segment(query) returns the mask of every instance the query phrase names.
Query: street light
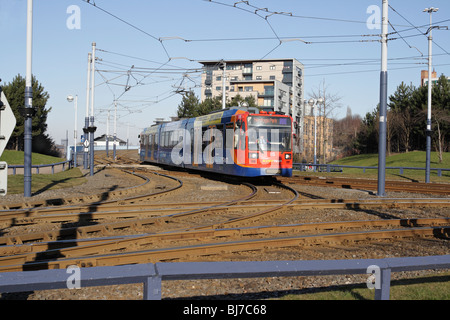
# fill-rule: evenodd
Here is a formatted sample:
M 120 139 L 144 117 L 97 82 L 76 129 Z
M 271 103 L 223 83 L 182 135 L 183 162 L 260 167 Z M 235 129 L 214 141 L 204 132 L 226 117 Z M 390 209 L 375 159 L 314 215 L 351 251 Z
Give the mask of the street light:
M 316 171 L 317 157 L 316 151 L 317 135 L 317 128 L 316 130 L 317 124 L 317 112 L 316 108 L 317 104 L 322 104 L 324 101 L 324 99 L 322 98 L 315 99 L 311 98 L 308 102 L 309 105 L 314 108 L 314 152 L 314 171 Z
M 77 153 L 76 149 L 77 139 L 77 96 L 76 94 L 75 99 L 72 95 L 68 95 L 67 97 L 67 101 L 70 102 L 75 101 L 74 105 L 75 109 L 75 115 L 74 120 L 75 118 L 74 129 L 74 160 L 73 158 L 74 167 L 77 167 Z
M 425 180 L 426 184 L 430 182 L 430 169 L 431 147 L 431 109 L 432 87 L 432 28 L 433 30 L 432 23 L 432 13 L 438 11 L 438 8 L 429 7 L 431 8 L 424 8 L 423 12 L 429 13 L 430 26 L 427 32 L 429 32 L 428 41 L 428 108 L 427 117 L 426 140 L 426 161 Z

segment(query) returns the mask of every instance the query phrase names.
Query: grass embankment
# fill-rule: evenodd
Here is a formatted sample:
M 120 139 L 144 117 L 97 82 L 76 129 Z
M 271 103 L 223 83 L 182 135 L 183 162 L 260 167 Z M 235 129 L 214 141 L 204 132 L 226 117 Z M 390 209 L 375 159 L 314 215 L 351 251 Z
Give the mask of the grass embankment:
M 450 273 L 446 272 L 438 275 L 418 278 L 399 280 L 394 280 L 391 282 L 390 297 L 391 300 L 450 300 Z M 347 285 L 340 289 L 331 289 L 325 288 L 316 293 L 298 294 L 290 294 L 280 298 L 283 300 L 374 300 L 374 290 L 369 290 L 365 284 L 360 285 Z
M 426 158 L 426 153 L 423 151 L 413 151 L 408 153 L 394 154 L 386 157 L 386 167 L 410 167 L 425 168 Z M 378 154 L 363 154 L 348 157 L 329 163 L 331 164 L 357 166 L 371 166 L 378 167 Z M 307 174 L 316 175 L 332 175 L 338 177 L 345 177 L 362 178 L 377 179 L 378 169 L 366 169 L 365 172 L 359 168 L 343 168 L 343 172 L 339 173 L 309 172 Z M 401 175 L 399 169 L 386 169 L 386 180 L 405 180 L 423 182 L 425 181 L 425 170 L 411 170 L 405 169 Z M 437 152 L 431 152 L 431 157 L 430 162 L 431 168 L 450 168 L 450 153 L 448 152 L 443 154 L 443 162 L 439 164 Z M 431 182 L 445 182 L 450 183 L 450 171 L 443 171 L 441 177 L 438 177 L 436 170 L 430 170 L 430 178 Z M 305 174 L 305 172 L 299 172 L 299 174 Z
M 47 190 L 70 187 L 82 184 L 88 181 L 83 176 L 82 172 L 77 167 L 76 168 L 53 174 L 33 174 L 32 176 L 31 191 L 33 195 Z M 24 189 L 24 179 L 23 175 L 8 175 L 8 194 L 16 194 L 23 193 Z M 23 165 L 24 161 L 24 152 L 20 151 L 5 150 L 0 159 L 0 161 L 4 161 L 8 163 L 8 165 Z M 32 165 L 52 164 L 65 161 L 65 159 L 34 153 L 32 155 Z

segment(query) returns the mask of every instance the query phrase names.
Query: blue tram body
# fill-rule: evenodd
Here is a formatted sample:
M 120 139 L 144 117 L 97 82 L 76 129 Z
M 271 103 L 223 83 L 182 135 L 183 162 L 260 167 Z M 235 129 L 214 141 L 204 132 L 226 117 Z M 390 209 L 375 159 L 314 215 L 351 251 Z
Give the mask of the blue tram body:
M 203 116 L 156 125 L 146 128 L 140 135 L 140 161 L 166 165 L 236 176 L 252 177 L 281 175 L 282 176 L 292 176 L 292 120 L 290 116 L 270 112 L 250 113 L 246 108 L 229 108 Z

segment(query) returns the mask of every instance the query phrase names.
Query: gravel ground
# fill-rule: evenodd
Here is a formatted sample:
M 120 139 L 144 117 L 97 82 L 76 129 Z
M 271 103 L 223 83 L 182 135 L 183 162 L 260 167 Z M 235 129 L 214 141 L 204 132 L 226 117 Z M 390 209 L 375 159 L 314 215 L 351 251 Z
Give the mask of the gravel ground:
M 337 276 L 264 278 L 219 280 L 173 281 L 163 282 L 162 295 L 163 299 L 263 299 L 280 297 L 290 293 L 306 293 L 333 289 L 336 286 L 360 284 L 364 285 L 367 279 L 367 275 L 341 275 Z M 229 260 L 233 261 L 274 260 L 356 259 L 435 255 L 450 254 L 450 247 L 448 241 L 437 239 L 423 239 L 421 240 L 409 240 L 360 243 L 351 245 L 334 245 L 280 249 L 273 249 L 235 254 L 225 254 L 220 257 L 204 257 L 201 261 Z M 449 217 L 448 209 L 428 208 L 415 208 L 406 210 L 311 210 L 294 211 L 288 210 L 273 217 L 273 224 L 302 223 L 324 221 L 364 220 L 385 218 L 387 215 L 395 217 Z M 91 288 L 37 291 L 14 294 L 2 294 L 0 299 L 55 300 L 95 300 L 124 299 L 129 300 L 142 299 L 143 286 L 135 284 Z M 211 180 L 206 181 L 201 176 L 182 173 L 183 189 L 159 198 L 160 201 L 172 201 L 182 194 L 185 201 L 202 201 L 235 198 L 237 194 L 244 195 L 248 193 L 247 189 L 238 185 L 230 185 L 223 190 L 223 183 Z M 85 185 L 64 189 L 46 191 L 31 198 L 37 200 L 78 196 L 93 193 L 105 192 L 118 187 L 127 187 L 138 184 L 141 180 L 124 174 L 119 171 L 107 169 L 99 171 L 93 177 L 85 176 L 88 180 Z M 300 194 L 300 198 L 311 199 L 323 198 L 346 199 L 357 199 L 378 198 L 373 193 L 363 190 L 354 190 L 292 185 Z M 430 274 L 442 274 L 437 271 L 415 271 L 392 274 L 392 280 L 404 278 L 419 277 Z M 432 196 L 403 193 L 388 193 L 387 197 L 398 198 L 426 198 Z M 20 195 L 7 195 L 3 200 L 9 203 L 20 203 L 24 198 Z M 271 196 L 277 199 L 277 194 Z

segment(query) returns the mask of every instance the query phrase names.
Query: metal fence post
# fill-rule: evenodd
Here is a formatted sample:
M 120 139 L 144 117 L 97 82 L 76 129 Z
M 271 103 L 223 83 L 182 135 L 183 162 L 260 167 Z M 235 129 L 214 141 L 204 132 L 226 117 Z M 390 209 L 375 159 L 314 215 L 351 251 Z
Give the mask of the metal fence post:
M 391 269 L 389 268 L 381 268 L 381 272 L 380 279 L 381 282 L 380 289 L 375 289 L 375 300 L 389 300 L 390 298 L 390 289 L 391 273 Z
M 162 280 L 161 276 L 157 275 L 153 275 L 155 276 L 148 277 L 144 282 L 144 300 L 161 300 L 161 286 Z

